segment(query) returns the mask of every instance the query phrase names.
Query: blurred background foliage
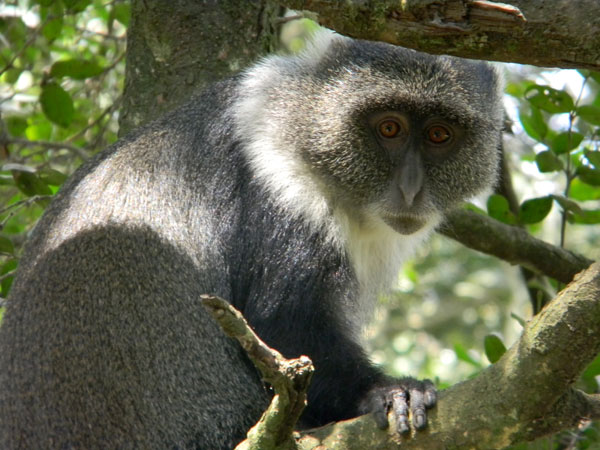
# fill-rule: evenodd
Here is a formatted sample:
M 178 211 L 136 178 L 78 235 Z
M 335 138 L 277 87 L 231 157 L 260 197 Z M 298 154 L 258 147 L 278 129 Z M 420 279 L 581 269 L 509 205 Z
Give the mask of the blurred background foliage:
M 25 240 L 51 198 L 69 174 L 86 159 L 116 140 L 118 111 L 124 79 L 125 32 L 129 21 L 129 4 L 124 1 L 90 0 L 16 0 L 0 3 L 0 303 L 8 296 Z M 496 359 L 518 338 L 523 322 L 531 317 L 533 310 L 527 286 L 519 269 L 492 257 L 477 253 L 441 236 L 434 236 L 432 243 L 403 268 L 394 293 L 380 301 L 375 310 L 375 319 L 366 331 L 366 343 L 374 359 L 392 373 L 433 378 L 442 388 L 474 375 Z M 599 259 L 600 227 L 600 75 L 586 71 L 552 70 L 509 64 L 498 65 L 507 80 L 505 150 L 520 206 L 514 211 L 504 197 L 496 194 L 474 201 L 478 210 L 506 223 L 521 226 L 539 238 L 595 259 Z M 600 448 L 600 434 L 597 424 L 582 424 L 581 429 L 515 448 L 534 449 Z M 291 11 L 281 34 L 282 51 L 293 52 L 302 49 L 306 38 L 318 25 L 306 19 L 297 19 Z M 589 392 L 599 392 L 600 358 L 591 365 L 577 385 Z M 528 281 L 551 296 L 562 287 L 552 280 L 538 278 Z

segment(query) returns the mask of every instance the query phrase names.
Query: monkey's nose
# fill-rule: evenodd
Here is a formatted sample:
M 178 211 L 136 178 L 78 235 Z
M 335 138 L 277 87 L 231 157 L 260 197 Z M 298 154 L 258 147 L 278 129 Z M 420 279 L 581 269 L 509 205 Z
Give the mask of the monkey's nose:
M 397 172 L 397 176 L 396 183 L 403 197 L 405 203 L 407 207 L 412 206 L 416 197 L 423 188 L 424 172 L 420 155 L 416 152 L 408 152 Z

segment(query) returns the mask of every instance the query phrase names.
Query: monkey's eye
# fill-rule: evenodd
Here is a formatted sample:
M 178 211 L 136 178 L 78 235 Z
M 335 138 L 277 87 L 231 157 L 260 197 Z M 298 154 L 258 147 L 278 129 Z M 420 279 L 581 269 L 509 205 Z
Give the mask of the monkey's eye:
M 396 121 L 392 119 L 385 119 L 379 123 L 378 128 L 379 133 L 382 137 L 387 138 L 394 138 L 400 133 L 401 129 L 401 125 Z
M 451 130 L 446 127 L 442 125 L 437 124 L 428 128 L 426 132 L 426 136 L 429 141 L 435 145 L 439 145 L 447 143 L 451 140 L 453 135 Z

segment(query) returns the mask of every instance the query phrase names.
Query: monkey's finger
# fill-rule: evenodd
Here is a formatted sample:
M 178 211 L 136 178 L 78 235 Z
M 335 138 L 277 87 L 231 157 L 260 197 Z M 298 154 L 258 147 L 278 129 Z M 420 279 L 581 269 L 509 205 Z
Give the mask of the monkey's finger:
M 409 412 L 407 392 L 403 389 L 398 389 L 393 392 L 392 397 L 392 408 L 396 421 L 396 426 L 398 433 L 404 434 L 410 432 L 408 413 Z
M 432 408 L 437 402 L 437 391 L 432 381 L 428 379 L 422 381 L 423 385 L 424 403 L 426 409 Z
M 375 421 L 378 428 L 383 430 L 388 428 L 389 424 L 387 416 L 388 410 L 389 410 L 384 399 L 381 399 L 381 401 L 373 410 L 373 417 Z
M 418 430 L 425 428 L 427 423 L 426 413 L 425 398 L 424 390 L 420 389 L 412 389 L 409 391 L 410 399 L 410 407 L 412 419 L 412 423 L 414 427 Z

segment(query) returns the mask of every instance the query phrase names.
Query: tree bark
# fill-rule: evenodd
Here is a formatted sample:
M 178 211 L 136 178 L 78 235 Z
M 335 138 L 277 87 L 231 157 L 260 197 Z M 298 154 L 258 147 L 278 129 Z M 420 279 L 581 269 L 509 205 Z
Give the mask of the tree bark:
M 568 283 L 573 279 L 574 275 L 588 267 L 593 261 L 582 256 L 540 240 L 532 236 L 523 228 L 507 225 L 487 216 L 470 211 L 458 210 L 448 214 L 446 221 L 440 229 L 440 233 L 457 241 L 468 247 L 499 258 L 512 264 L 523 266 L 535 272 L 555 279 L 563 283 Z
M 246 450 L 343 448 L 349 450 L 371 448 L 436 449 L 499 449 L 515 443 L 538 438 L 550 433 L 577 426 L 581 420 L 600 419 L 600 395 L 589 395 L 571 388 L 572 383 L 600 351 L 600 262 L 580 274 L 539 314 L 526 325 L 520 339 L 498 361 L 481 372 L 477 377 L 455 385 L 441 392 L 437 406 L 428 411 L 428 427 L 407 437 L 394 434 L 392 425 L 386 433 L 378 430 L 373 419 L 367 416 L 332 424 L 294 436 L 292 430 L 304 403 L 311 367 L 305 357 L 287 361 L 277 352 L 267 348 L 250 329 L 239 313 L 223 300 L 207 296 L 202 300 L 229 335 L 238 339 L 263 376 L 276 389 L 273 401 L 256 428 L 249 432 L 248 437 L 238 448 Z
M 516 0 L 500 3 L 489 1 L 461 0 L 411 0 L 399 1 L 377 0 L 350 0 L 341 2 L 332 0 L 281 0 L 281 4 L 296 10 L 309 10 L 317 14 L 319 23 L 344 35 L 362 39 L 383 41 L 435 54 L 447 54 L 470 58 L 567 68 L 584 68 L 600 70 L 600 3 L 596 0 Z
M 125 89 L 119 122 L 121 135 L 138 126 L 161 115 L 190 97 L 191 93 L 200 90 L 208 84 L 235 74 L 253 62 L 260 56 L 274 49 L 277 35 L 274 31 L 273 22 L 281 13 L 281 8 L 277 5 L 260 0 L 240 2 L 236 0 L 213 0 L 200 2 L 191 0 L 133 0 L 130 25 L 128 31 Z
M 573 382 L 600 351 L 600 263 L 596 263 L 576 277 L 544 310 L 527 324 L 520 339 L 510 348 L 500 360 L 483 371 L 475 378 L 455 385 L 441 392 L 438 405 L 428 412 L 428 428 L 422 432 L 415 432 L 409 439 L 395 437 L 389 433 L 377 432 L 374 421 L 368 416 L 330 425 L 309 433 L 298 442 L 301 449 L 332 448 L 358 449 L 371 448 L 396 448 L 399 440 L 403 449 L 499 449 L 515 443 L 534 439 L 565 429 L 576 427 L 581 420 L 600 419 L 600 395 L 589 395 L 571 388 Z

